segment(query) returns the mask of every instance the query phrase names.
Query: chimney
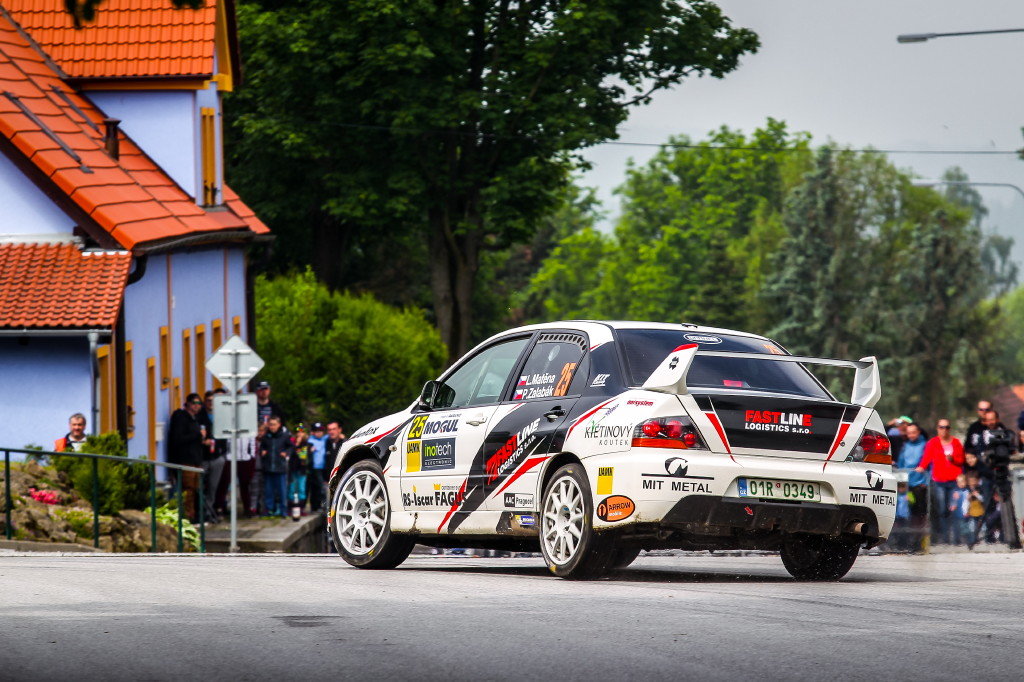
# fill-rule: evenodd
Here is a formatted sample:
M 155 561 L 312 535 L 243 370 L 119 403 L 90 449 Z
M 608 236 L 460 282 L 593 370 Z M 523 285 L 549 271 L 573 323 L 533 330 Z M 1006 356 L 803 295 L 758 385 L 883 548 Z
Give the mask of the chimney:
M 119 160 L 119 140 L 118 135 L 119 131 L 118 127 L 121 121 L 113 118 L 104 118 L 104 124 L 105 128 L 104 141 L 105 149 L 109 156 L 116 160 Z

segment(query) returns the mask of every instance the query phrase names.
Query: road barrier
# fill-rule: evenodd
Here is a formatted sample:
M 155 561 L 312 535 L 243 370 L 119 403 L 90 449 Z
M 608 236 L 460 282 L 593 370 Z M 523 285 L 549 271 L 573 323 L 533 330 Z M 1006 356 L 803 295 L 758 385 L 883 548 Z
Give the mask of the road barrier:
M 68 457 L 87 458 L 92 460 L 92 481 L 93 541 L 94 547 L 99 548 L 99 460 L 110 460 L 118 462 L 149 467 L 151 552 L 157 552 L 156 479 L 156 468 L 160 467 L 181 472 L 195 472 L 199 474 L 197 509 L 200 540 L 199 552 L 206 553 L 205 530 L 205 474 L 202 468 L 143 459 L 89 453 L 71 452 L 61 452 L 14 448 L 1 448 L 4 454 L 5 508 L 5 536 L 8 540 L 12 539 L 14 530 L 11 516 L 13 505 L 11 490 L 10 462 L 12 453 L 41 457 Z M 178 512 L 177 533 L 177 549 L 179 553 L 184 551 L 183 530 L 183 504 L 182 477 L 178 474 L 175 478 L 175 494 Z

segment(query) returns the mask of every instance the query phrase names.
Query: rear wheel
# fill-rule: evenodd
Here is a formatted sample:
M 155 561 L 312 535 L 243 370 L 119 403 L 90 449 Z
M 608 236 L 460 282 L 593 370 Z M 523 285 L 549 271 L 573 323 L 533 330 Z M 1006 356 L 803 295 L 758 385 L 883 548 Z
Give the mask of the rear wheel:
M 583 467 L 578 464 L 570 464 L 559 468 L 546 487 L 542 501 L 541 546 L 542 552 L 549 569 L 557 576 L 574 579 L 596 578 L 604 574 L 610 569 L 615 552 L 614 539 L 608 533 L 602 534 L 594 532 L 592 521 L 594 512 L 590 487 Z
M 841 579 L 853 566 L 858 555 L 860 543 L 842 538 L 830 538 L 819 536 L 802 536 L 792 538 L 786 541 L 781 548 L 781 558 L 786 569 L 795 579 L 809 581 L 832 581 Z
M 387 569 L 396 567 L 408 557 L 414 545 L 414 538 L 393 534 L 390 529 L 390 508 L 385 481 L 379 463 L 374 460 L 366 460 L 357 463 L 346 472 L 336 490 L 333 501 L 330 528 L 335 547 L 342 558 L 353 566 L 370 569 Z

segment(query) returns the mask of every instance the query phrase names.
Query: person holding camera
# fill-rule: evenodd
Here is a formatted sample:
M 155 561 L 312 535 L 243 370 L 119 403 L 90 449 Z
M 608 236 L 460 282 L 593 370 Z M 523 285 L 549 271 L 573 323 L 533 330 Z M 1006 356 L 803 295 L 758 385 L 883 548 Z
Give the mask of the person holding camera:
M 937 424 L 938 435 L 929 440 L 925 446 L 923 456 L 914 471 L 921 473 L 931 469 L 933 508 L 937 517 L 938 535 L 934 541 L 945 544 L 951 543 L 954 519 L 952 507 L 952 496 L 957 487 L 957 478 L 962 475 L 965 458 L 964 448 L 960 441 L 952 435 L 949 419 L 940 419 Z

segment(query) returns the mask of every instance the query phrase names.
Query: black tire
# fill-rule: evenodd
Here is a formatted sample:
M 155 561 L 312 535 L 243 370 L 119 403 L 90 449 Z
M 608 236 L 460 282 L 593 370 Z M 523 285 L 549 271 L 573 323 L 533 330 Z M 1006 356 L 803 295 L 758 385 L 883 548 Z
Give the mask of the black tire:
M 620 547 L 615 550 L 611 563 L 611 569 L 624 569 L 634 562 L 642 550 L 640 547 Z
M 781 547 L 781 556 L 783 564 L 792 577 L 804 581 L 835 581 L 845 576 L 855 563 L 860 547 L 859 542 L 842 538 L 829 538 L 821 536 L 802 536 L 789 539 Z
M 415 541 L 413 537 L 392 533 L 390 527 L 390 503 L 381 467 L 376 460 L 363 460 L 352 466 L 343 476 L 333 493 L 329 517 L 330 531 L 334 546 L 339 555 L 352 566 L 367 569 L 391 569 L 401 564 L 412 551 Z M 346 531 L 350 530 L 339 514 L 343 500 L 342 491 L 346 490 L 347 485 L 359 485 L 364 490 L 368 481 L 376 481 L 380 491 L 373 491 L 373 504 L 383 501 L 383 523 L 379 528 L 376 539 L 364 547 L 365 539 L 371 530 L 364 535 L 352 529 L 360 537 L 347 543 L 343 541 L 340 526 L 345 525 Z M 362 526 L 373 526 L 369 522 L 367 513 Z
M 556 576 L 571 579 L 594 579 L 602 576 L 610 570 L 615 552 L 615 537 L 610 533 L 596 533 L 593 528 L 594 509 L 590 485 L 584 468 L 578 464 L 569 464 L 557 469 L 545 488 L 541 506 L 541 550 L 548 568 Z M 579 489 L 582 505 L 582 519 L 577 528 L 580 535 L 571 552 L 566 548 L 564 556 L 556 556 L 558 548 L 550 548 L 546 536 L 547 531 L 556 532 L 546 516 L 549 500 L 553 502 L 556 489 L 561 494 L 563 480 Z M 571 516 L 571 510 L 564 507 L 558 511 L 560 519 L 564 509 L 566 517 Z

